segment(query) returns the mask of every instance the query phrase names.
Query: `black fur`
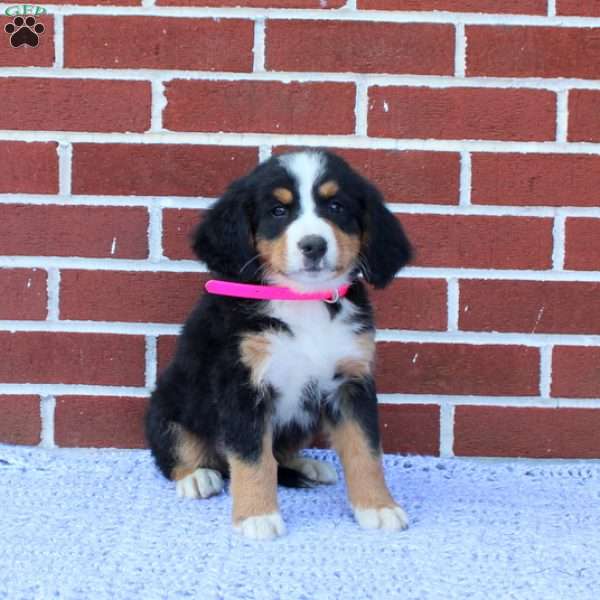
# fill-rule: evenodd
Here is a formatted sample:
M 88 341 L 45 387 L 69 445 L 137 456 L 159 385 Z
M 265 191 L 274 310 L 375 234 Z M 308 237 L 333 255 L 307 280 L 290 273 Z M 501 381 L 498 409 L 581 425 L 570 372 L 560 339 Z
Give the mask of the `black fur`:
M 240 359 L 240 340 L 244 334 L 271 330 L 293 335 L 285 323 L 264 315 L 262 301 L 204 295 L 192 311 L 179 337 L 175 355 L 170 365 L 160 376 L 146 416 L 146 435 L 157 465 L 166 477 L 171 477 L 175 465 L 173 423 L 178 424 L 202 440 L 210 451 L 212 460 L 225 475 L 227 470 L 225 454 L 230 452 L 250 462 L 259 460 L 262 440 L 277 401 L 277 392 L 269 386 L 257 390 L 251 383 L 250 372 Z M 261 262 L 257 255 L 256 238 L 275 239 L 294 217 L 295 204 L 284 218 L 271 217 L 272 190 L 279 185 L 293 190 L 296 184 L 276 158 L 271 158 L 246 177 L 234 182 L 210 211 L 194 234 L 193 249 L 217 277 L 248 282 L 261 282 Z M 326 201 L 317 198 L 319 213 L 347 234 L 360 236 L 362 261 L 356 264 L 355 276 L 362 269 L 365 281 L 377 287 L 384 287 L 410 258 L 410 245 L 398 221 L 385 207 L 382 197 L 374 186 L 352 170 L 342 159 L 330 153 L 324 153 L 327 168 L 322 180 L 335 179 L 341 188 L 335 199 L 346 209 L 341 213 L 331 211 Z M 359 423 L 374 451 L 379 447 L 375 386 L 371 378 L 342 382 L 336 402 L 321 407 L 319 391 L 310 386 L 305 391 L 304 408 L 311 413 L 310 426 L 293 423 L 274 432 L 273 449 L 276 457 L 296 449 L 320 429 L 324 419 L 334 425 L 342 419 L 352 418 Z M 353 318 L 359 332 L 372 331 L 374 327 L 372 311 L 364 284 L 356 278 L 345 297 L 358 308 Z M 278 479 L 283 485 L 306 486 L 311 482 L 295 470 L 280 466 Z M 331 320 L 339 318 L 339 305 L 328 305 Z

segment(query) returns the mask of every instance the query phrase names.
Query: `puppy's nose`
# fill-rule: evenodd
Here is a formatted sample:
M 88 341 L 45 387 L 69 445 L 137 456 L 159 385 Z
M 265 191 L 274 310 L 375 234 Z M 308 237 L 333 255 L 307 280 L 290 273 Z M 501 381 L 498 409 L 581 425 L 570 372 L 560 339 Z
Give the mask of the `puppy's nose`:
M 299 248 L 305 257 L 314 261 L 316 261 L 323 257 L 327 250 L 327 242 L 323 237 L 316 235 L 309 235 L 302 238 L 298 243 Z

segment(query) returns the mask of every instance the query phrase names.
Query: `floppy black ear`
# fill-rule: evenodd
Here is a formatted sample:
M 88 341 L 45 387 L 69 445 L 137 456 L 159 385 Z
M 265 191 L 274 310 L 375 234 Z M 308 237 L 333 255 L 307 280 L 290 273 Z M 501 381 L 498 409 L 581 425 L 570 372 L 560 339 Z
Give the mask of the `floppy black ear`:
M 363 260 L 362 270 L 365 280 L 377 288 L 382 288 L 389 284 L 396 274 L 412 257 L 411 245 L 398 220 L 386 207 L 383 198 L 378 190 L 370 182 L 364 181 L 364 207 L 365 215 L 361 253 Z
M 247 280 L 252 279 L 259 265 L 257 261 L 252 261 L 256 254 L 251 226 L 251 192 L 242 180 L 241 180 L 233 183 L 221 198 L 216 202 L 196 229 L 193 235 L 192 247 L 197 256 L 206 263 L 211 271 L 234 278 Z

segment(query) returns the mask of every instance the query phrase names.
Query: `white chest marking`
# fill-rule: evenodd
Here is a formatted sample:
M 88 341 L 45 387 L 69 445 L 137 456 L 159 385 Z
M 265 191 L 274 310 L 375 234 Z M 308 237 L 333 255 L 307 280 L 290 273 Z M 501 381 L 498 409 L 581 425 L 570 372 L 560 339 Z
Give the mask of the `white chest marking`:
M 329 395 L 337 389 L 341 381 L 334 379 L 337 363 L 342 360 L 370 360 L 370 348 L 357 336 L 358 324 L 352 324 L 349 320 L 356 309 L 348 300 L 342 300 L 342 308 L 333 321 L 326 307 L 322 302 L 271 302 L 269 306 L 269 315 L 285 322 L 291 330 L 293 335 L 285 332 L 274 332 L 269 334 L 270 358 L 264 370 L 263 381 L 273 386 L 277 393 L 275 405 L 274 423 L 275 427 L 294 421 L 307 426 L 315 415 L 304 410 L 302 395 L 308 383 L 316 384 L 323 395 Z

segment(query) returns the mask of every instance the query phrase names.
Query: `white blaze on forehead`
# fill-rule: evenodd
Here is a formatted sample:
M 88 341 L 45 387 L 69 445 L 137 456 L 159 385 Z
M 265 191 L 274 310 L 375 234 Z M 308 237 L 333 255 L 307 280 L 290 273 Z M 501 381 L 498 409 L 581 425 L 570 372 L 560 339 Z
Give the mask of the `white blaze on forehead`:
M 314 211 L 314 205 L 312 193 L 315 183 L 322 173 L 325 166 L 324 156 L 320 153 L 316 152 L 300 152 L 279 157 L 280 162 L 296 182 L 301 205 L 301 211 L 306 212 L 310 210 Z
M 315 185 L 323 173 L 326 165 L 324 155 L 319 152 L 306 151 L 285 155 L 279 158 L 280 163 L 296 182 L 300 206 L 298 217 L 291 223 L 287 230 L 288 262 L 288 269 L 293 272 L 303 268 L 303 257 L 297 243 L 304 237 L 310 235 L 317 235 L 323 237 L 327 243 L 327 252 L 325 256 L 325 263 L 330 269 L 335 267 L 337 256 L 336 240 L 331 225 L 317 215 L 314 194 Z

